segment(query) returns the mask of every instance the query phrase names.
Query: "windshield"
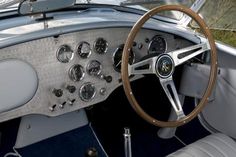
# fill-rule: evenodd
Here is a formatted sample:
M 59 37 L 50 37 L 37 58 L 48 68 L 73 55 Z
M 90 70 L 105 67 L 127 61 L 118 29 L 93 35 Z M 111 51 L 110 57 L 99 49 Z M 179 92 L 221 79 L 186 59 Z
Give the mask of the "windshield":
M 102 4 L 117 5 L 122 6 L 139 9 L 146 11 L 158 6 L 169 4 L 180 4 L 189 7 L 191 7 L 195 0 L 76 0 L 77 3 L 90 3 Z M 166 12 L 159 14 L 162 16 L 168 17 L 176 20 L 180 20 L 183 16 L 183 14 L 182 13 L 171 11 L 173 12 Z
M 196 4 L 198 5 L 200 1 L 202 1 L 204 4 L 199 11 L 199 13 L 203 18 L 211 30 L 213 30 L 213 33 L 216 33 L 216 39 L 223 41 L 231 45 L 236 46 L 236 17 L 235 19 L 236 11 L 236 0 L 80 0 L 75 0 L 77 5 L 84 4 L 102 4 L 115 5 L 139 9 L 146 11 L 158 6 L 169 4 L 173 4 L 182 5 L 186 6 L 190 8 L 195 6 Z M 26 0 L 0 0 L 0 13 L 7 9 L 8 10 L 13 8 L 17 8 L 19 2 Z M 173 11 L 171 12 L 165 12 L 158 14 L 161 18 L 166 17 L 169 19 L 173 19 L 179 21 L 184 17 L 182 13 Z M 198 26 L 192 21 L 188 26 L 198 30 Z M 37 1 L 54 1 L 52 0 L 31 0 L 32 2 Z M 229 32 L 231 33 L 225 33 L 225 31 Z M 222 36 L 225 39 L 221 39 Z M 230 36 L 227 35 L 230 34 Z M 58 0 L 53 0 L 56 1 Z

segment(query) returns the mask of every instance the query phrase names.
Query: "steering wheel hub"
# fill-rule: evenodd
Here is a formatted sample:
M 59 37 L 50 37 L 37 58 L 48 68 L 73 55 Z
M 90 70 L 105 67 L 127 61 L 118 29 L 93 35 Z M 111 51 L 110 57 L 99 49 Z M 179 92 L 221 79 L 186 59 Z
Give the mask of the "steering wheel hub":
M 157 75 L 162 78 L 167 78 L 171 76 L 173 74 L 174 70 L 174 62 L 173 60 L 169 55 L 165 54 L 166 55 L 161 55 L 157 60 L 155 68 L 156 70 Z

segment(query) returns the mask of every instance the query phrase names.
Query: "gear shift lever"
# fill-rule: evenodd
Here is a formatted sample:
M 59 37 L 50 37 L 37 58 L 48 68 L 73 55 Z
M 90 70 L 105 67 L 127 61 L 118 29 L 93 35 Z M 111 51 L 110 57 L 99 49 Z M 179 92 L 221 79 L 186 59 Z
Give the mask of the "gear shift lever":
M 130 130 L 129 128 L 124 128 L 124 132 L 125 131 L 123 135 L 124 135 L 124 145 L 125 157 L 132 157 L 131 141 L 131 137 Z

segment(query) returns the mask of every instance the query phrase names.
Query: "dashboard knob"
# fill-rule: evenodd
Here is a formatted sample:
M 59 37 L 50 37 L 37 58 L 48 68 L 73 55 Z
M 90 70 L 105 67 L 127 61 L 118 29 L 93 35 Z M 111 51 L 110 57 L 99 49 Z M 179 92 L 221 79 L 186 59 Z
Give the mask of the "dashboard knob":
M 108 75 L 110 76 L 105 76 L 104 74 L 100 74 L 99 76 L 98 74 L 98 78 L 102 79 L 106 81 L 108 83 L 112 82 L 112 76 Z
M 112 76 L 107 76 L 103 79 L 105 79 L 107 83 L 113 82 L 112 81 Z
M 61 97 L 63 94 L 63 90 L 61 89 L 56 89 L 54 88 L 52 92 L 56 97 Z
M 106 88 L 101 88 L 100 90 L 100 94 L 103 95 L 107 94 L 106 93 Z
M 76 87 L 74 86 L 73 86 L 70 85 L 66 86 L 66 88 L 70 93 L 74 93 L 76 91 Z

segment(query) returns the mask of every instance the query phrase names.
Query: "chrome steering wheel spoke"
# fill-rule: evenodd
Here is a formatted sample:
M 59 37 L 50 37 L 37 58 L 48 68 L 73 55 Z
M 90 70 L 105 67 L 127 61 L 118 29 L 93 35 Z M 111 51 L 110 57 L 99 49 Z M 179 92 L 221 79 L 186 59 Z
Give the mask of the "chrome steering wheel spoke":
M 156 62 L 158 58 L 159 57 L 151 57 L 153 58 L 149 58 L 133 64 L 132 65 L 128 65 L 128 69 L 129 75 L 144 74 L 156 74 L 156 70 L 155 68 Z
M 164 79 L 160 78 L 160 82 L 170 102 L 177 116 L 177 119 L 180 119 L 185 117 L 185 115 L 182 108 L 178 94 L 173 81 L 172 76 L 166 79 Z
M 191 59 L 204 52 L 208 50 L 210 50 L 210 46 L 208 40 L 207 42 L 184 48 L 170 52 L 166 53 L 171 56 L 174 61 L 175 65 L 176 66 L 177 66 L 184 63 L 185 62 Z

